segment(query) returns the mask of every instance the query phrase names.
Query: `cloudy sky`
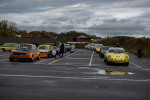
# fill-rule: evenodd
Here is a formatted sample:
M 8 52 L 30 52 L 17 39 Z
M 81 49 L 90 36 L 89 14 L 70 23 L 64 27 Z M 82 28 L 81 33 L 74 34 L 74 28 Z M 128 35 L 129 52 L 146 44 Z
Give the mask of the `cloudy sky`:
M 43 30 L 55 32 L 59 33 L 62 32 L 67 32 L 72 30 L 76 31 L 83 32 L 90 34 L 94 34 L 101 37 L 114 36 L 126 36 L 141 37 L 145 36 L 146 37 L 150 37 L 150 0 L 0 0 L 0 20 L 7 20 L 11 21 L 16 22 L 18 28 L 25 30 L 32 31 L 37 30 L 41 31 Z

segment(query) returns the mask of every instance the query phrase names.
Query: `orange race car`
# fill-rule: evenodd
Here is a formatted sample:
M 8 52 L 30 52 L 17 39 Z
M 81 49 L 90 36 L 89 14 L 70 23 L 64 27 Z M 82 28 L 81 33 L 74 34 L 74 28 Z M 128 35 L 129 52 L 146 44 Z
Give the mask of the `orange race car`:
M 26 60 L 33 61 L 35 59 L 39 60 L 40 58 L 40 54 L 39 50 L 37 50 L 36 46 L 33 44 L 19 44 L 21 45 L 17 48 L 15 49 L 17 50 L 12 50 L 10 53 L 9 59 L 10 61 L 19 60 Z

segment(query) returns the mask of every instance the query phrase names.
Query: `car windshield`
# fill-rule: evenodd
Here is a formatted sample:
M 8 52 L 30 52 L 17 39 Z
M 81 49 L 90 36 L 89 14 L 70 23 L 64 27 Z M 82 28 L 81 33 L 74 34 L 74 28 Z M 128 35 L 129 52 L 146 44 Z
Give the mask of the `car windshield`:
M 53 47 L 53 49 L 57 49 L 57 47 Z
M 4 44 L 4 46 L 14 46 L 14 44 L 11 44 L 8 43 Z
M 50 49 L 46 46 L 39 46 L 38 50 L 39 49 Z
M 111 49 L 107 52 L 112 53 L 124 53 L 126 52 L 122 49 Z
M 101 50 L 107 50 L 111 47 L 102 47 Z
M 19 50 L 32 50 L 32 46 L 30 45 L 21 45 L 16 49 Z
M 97 45 L 97 48 L 101 48 L 103 46 L 101 45 Z

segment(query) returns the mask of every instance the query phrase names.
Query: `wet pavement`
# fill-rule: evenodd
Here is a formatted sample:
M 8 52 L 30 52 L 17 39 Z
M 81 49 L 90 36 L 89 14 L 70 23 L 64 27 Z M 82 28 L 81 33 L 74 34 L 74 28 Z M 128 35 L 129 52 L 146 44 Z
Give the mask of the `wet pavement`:
M 130 53 L 130 63 L 128 67 L 121 64 L 117 64 L 107 65 L 105 64 L 103 59 L 99 57 L 97 53 L 89 50 L 81 49 L 77 49 L 75 53 L 70 53 L 68 52 L 64 54 L 64 58 L 58 58 L 60 57 L 52 58 L 41 58 L 40 60 L 36 60 L 32 62 L 25 61 L 21 61 L 9 62 L 8 58 L 9 54 L 8 52 L 0 52 L 0 100 L 149 100 L 150 90 L 150 59 L 139 59 L 134 55 Z

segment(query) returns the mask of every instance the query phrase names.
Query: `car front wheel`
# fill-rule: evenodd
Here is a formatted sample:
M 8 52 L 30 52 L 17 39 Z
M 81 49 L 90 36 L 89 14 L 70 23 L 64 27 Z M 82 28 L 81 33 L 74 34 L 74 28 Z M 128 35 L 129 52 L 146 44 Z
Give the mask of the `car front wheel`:
M 129 62 L 124 64 L 127 66 L 129 65 Z
M 40 60 L 40 54 L 37 58 L 37 60 Z
M 13 63 L 14 59 L 9 59 L 11 63 L 12 61 Z
M 106 59 L 106 64 L 109 65 L 109 63 Z

